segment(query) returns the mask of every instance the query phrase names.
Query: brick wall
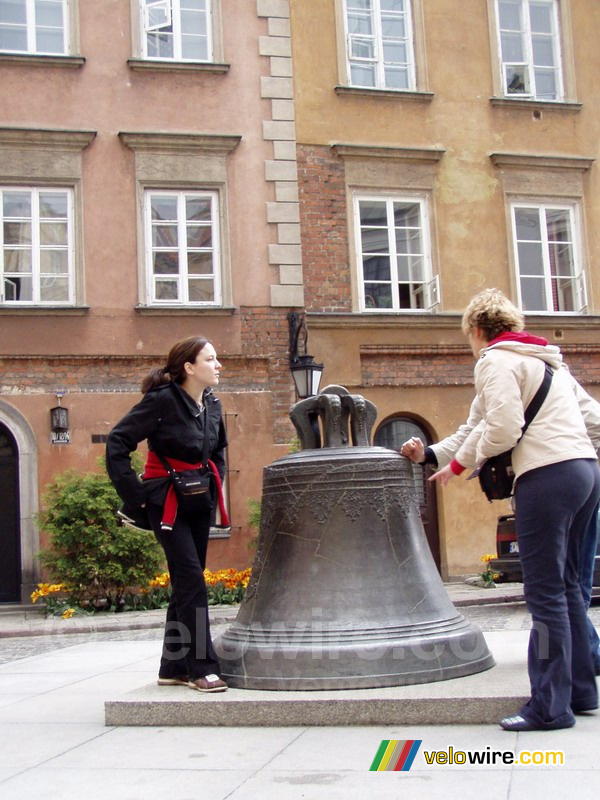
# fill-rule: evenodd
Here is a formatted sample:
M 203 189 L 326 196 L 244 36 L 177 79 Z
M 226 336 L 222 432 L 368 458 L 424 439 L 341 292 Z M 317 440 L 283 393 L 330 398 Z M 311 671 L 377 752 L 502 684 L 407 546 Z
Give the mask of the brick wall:
M 0 358 L 0 395 L 52 393 L 58 388 L 64 388 L 71 392 L 83 393 L 90 392 L 112 392 L 134 393 L 139 392 L 142 380 L 151 369 L 164 364 L 164 356 L 149 357 L 145 356 L 79 356 L 75 357 L 59 356 L 37 356 L 5 356 Z M 223 391 L 267 391 L 269 386 L 269 363 L 267 358 L 253 357 L 228 357 L 223 359 L 224 376 L 222 384 Z
M 596 345 L 562 345 L 560 349 L 564 359 L 574 377 L 583 385 L 600 385 L 600 346 Z
M 352 311 L 351 284 L 348 241 L 348 223 L 345 191 L 344 168 L 342 160 L 333 154 L 328 146 L 297 145 L 297 156 L 305 300 L 307 310 L 326 312 Z
M 474 360 L 469 348 L 462 346 L 404 346 L 362 345 L 360 351 L 362 382 L 364 386 L 450 386 L 473 385 Z M 564 345 L 561 349 L 562 354 L 572 373 L 583 386 L 600 385 L 600 345 Z
M 289 333 L 287 317 L 287 310 L 268 307 L 244 307 L 240 309 L 242 325 L 242 341 L 244 352 L 249 356 L 265 358 L 267 363 L 268 385 L 271 394 L 274 443 L 288 443 L 294 436 L 294 429 L 289 419 L 289 408 L 295 400 L 292 377 L 289 368 Z
M 462 346 L 374 346 L 360 346 L 362 382 L 364 386 L 407 386 L 472 385 L 474 361 L 470 348 Z
M 220 356 L 223 366 L 221 387 L 222 392 L 267 391 L 271 392 L 273 419 L 273 434 L 275 443 L 286 443 L 294 437 L 294 429 L 287 414 L 294 399 L 293 382 L 289 368 L 289 335 L 286 308 L 240 308 L 241 323 L 242 355 Z M 52 393 L 60 387 L 71 393 L 104 392 L 138 393 L 143 379 L 150 370 L 164 363 L 164 354 L 153 355 L 113 356 L 24 355 L 0 357 L 0 395 L 14 395 Z

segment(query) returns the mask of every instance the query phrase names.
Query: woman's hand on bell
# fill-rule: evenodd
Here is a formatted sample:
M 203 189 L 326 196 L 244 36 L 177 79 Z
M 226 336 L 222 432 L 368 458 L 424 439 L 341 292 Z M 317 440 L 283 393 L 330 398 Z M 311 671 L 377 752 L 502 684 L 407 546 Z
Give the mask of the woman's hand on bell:
M 417 437 L 412 437 L 403 444 L 400 450 L 400 454 L 408 458 L 414 463 L 423 463 L 425 459 L 424 449 L 424 445 L 421 439 Z

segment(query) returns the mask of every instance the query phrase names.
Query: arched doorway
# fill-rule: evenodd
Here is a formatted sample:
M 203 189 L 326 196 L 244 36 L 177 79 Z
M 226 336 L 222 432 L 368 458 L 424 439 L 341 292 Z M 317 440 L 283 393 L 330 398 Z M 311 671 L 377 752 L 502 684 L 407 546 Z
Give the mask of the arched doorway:
M 11 558 L 12 567 L 8 567 L 7 542 L 10 537 L 8 531 L 14 508 L 7 499 L 9 492 L 2 488 L 0 496 L 0 552 L 4 562 L 0 576 L 1 602 L 29 603 L 31 593 L 39 580 L 39 566 L 36 556 L 39 549 L 39 537 L 34 515 L 38 510 L 38 477 L 36 440 L 33 430 L 23 415 L 7 402 L 0 398 L 0 431 L 2 435 L 4 460 L 3 472 L 5 476 L 6 486 L 17 486 L 14 494 L 16 505 L 16 543 L 13 547 Z M 15 597 L 14 587 L 10 592 L 6 591 L 9 584 L 4 578 L 5 572 L 15 580 L 15 568 L 19 583 Z M 12 599 L 3 599 L 9 595 Z
M 428 543 L 437 568 L 441 572 L 441 560 L 438 522 L 436 487 L 427 480 L 432 471 L 430 465 L 424 468 L 419 465 L 413 465 L 413 472 L 415 484 L 423 525 Z M 403 443 L 413 436 L 420 438 L 427 445 L 431 444 L 432 440 L 428 432 L 418 423 L 409 417 L 399 416 L 387 420 L 376 430 L 373 444 L 395 450 L 399 450 Z
M 8 428 L 0 423 L 0 551 L 3 555 L 0 559 L 0 603 L 15 603 L 21 601 L 21 560 L 18 450 L 16 440 Z

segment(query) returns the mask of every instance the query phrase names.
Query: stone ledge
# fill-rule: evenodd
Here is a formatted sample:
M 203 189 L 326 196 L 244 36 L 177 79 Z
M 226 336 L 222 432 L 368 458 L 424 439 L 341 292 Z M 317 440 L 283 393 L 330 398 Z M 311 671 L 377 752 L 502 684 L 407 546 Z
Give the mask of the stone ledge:
M 361 699 L 309 698 L 290 700 L 266 700 L 262 698 L 238 700 L 227 703 L 205 695 L 187 700 L 154 700 L 150 699 L 107 701 L 105 705 L 105 725 L 110 726 L 161 726 L 246 727 L 338 726 L 426 725 L 457 724 L 487 724 L 515 712 L 528 698 L 524 690 L 521 694 L 498 698 L 476 697 L 447 699 L 440 697 L 414 699 L 373 697 Z M 173 693 L 185 687 L 175 687 L 166 690 Z M 231 689 L 225 694 L 229 695 L 235 691 Z

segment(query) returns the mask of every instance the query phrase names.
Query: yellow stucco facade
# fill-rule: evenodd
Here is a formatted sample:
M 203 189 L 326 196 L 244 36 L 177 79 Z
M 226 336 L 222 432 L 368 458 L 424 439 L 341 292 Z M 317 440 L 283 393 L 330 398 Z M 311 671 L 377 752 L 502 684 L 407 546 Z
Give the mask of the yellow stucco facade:
M 597 265 L 600 252 L 600 175 L 597 164 L 600 87 L 596 79 L 600 56 L 596 43 L 600 24 L 598 3 L 560 1 L 547 6 L 556 24 L 559 53 L 555 58 L 563 89 L 559 99 L 507 94 L 501 79 L 501 54 L 497 39 L 498 10 L 494 0 L 417 0 L 395 3 L 354 3 L 341 0 L 290 0 L 306 308 L 312 352 L 326 363 L 324 383 L 335 382 L 363 393 L 379 407 L 377 425 L 399 416 L 415 420 L 435 442 L 454 431 L 466 418 L 473 393 L 472 358 L 460 329 L 460 314 L 474 293 L 494 285 L 518 302 L 519 276 L 511 229 L 511 202 L 572 206 L 577 209 L 579 258 L 585 277 L 588 304 L 571 312 L 526 312 L 527 328 L 560 345 L 573 371 L 593 395 L 600 396 L 598 361 L 600 290 Z M 430 309 L 368 310 L 361 304 L 360 238 L 354 202 L 358 196 L 424 198 L 427 205 L 431 268 L 440 290 Z M 441 570 L 448 577 L 479 570 L 481 554 L 495 551 L 496 516 L 510 512 L 508 502 L 488 504 L 476 483 L 458 479 L 437 494 Z M 350 70 L 351 27 L 344 20 L 359 8 L 363 11 L 361 34 L 369 31 L 366 15 L 386 25 L 385 8 L 410 13 L 415 83 L 407 89 L 358 85 Z M 323 276 L 342 275 L 337 308 L 322 288 Z M 338 212 L 331 224 L 315 232 L 315 224 L 330 216 L 332 207 Z

